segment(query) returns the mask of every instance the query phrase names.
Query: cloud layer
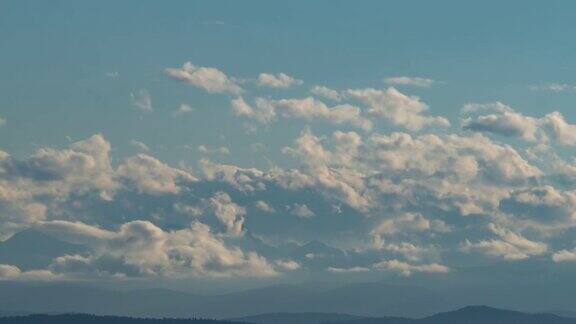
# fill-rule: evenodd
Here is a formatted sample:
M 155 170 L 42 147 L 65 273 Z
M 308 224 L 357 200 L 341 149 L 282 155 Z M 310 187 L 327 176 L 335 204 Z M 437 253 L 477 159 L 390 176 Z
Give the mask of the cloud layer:
M 159 157 L 145 143 L 135 139 L 126 141 L 140 153 L 130 156 L 113 157 L 113 145 L 100 133 L 62 147 L 40 147 L 24 159 L 0 150 L 0 238 L 7 239 L 16 232 L 32 228 L 62 240 L 85 247 L 82 253 L 59 255 L 43 267 L 30 269 L 14 264 L 0 264 L 0 277 L 12 280 L 53 280 L 97 278 L 198 278 L 279 277 L 309 271 L 342 275 L 379 271 L 402 276 L 427 275 L 451 275 L 468 256 L 490 262 L 517 262 L 534 259 L 551 265 L 576 261 L 576 253 L 570 239 L 576 223 L 576 164 L 554 149 L 555 145 L 570 146 L 576 145 L 576 128 L 557 110 L 538 117 L 528 116 L 500 102 L 485 104 L 469 103 L 462 108 L 461 127 L 455 126 L 446 118 L 435 114 L 425 100 L 393 88 L 358 87 L 338 90 L 316 84 L 304 90 L 304 82 L 286 74 L 259 73 L 256 77 L 237 78 L 213 67 L 203 67 L 188 62 L 177 68 L 166 68 L 165 75 L 219 97 L 233 120 L 242 122 L 254 135 L 289 121 L 300 127 L 298 135 L 273 148 L 283 161 L 269 161 L 269 168 L 244 167 L 209 159 L 231 158 L 239 148 L 229 145 L 197 145 L 192 160 L 174 165 Z M 133 107 L 154 114 L 150 92 L 143 90 L 132 94 Z M 430 79 L 399 77 L 385 80 L 389 85 L 429 87 L 435 82 Z M 167 116 L 181 117 L 194 111 L 184 103 Z M 249 146 L 262 153 L 264 145 L 255 141 Z

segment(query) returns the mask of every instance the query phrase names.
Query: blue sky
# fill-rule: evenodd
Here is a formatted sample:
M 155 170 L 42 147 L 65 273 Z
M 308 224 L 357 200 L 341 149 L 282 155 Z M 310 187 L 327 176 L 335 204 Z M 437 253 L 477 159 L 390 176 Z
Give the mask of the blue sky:
M 16 265 L 2 265 L 0 276 L 50 279 L 131 277 L 209 280 L 215 278 L 294 278 L 313 274 L 356 275 L 367 279 L 389 274 L 401 281 L 419 274 L 457 278 L 461 268 L 489 265 L 497 272 L 526 261 L 558 272 L 576 260 L 574 236 L 576 198 L 573 154 L 576 143 L 576 82 L 574 2 L 490 1 L 467 3 L 460 1 L 292 1 L 283 3 L 266 1 L 102 1 L 95 3 L 72 1 L 4 1 L 0 3 L 0 201 L 0 234 L 4 240 L 20 230 L 35 228 L 90 247 L 84 255 L 64 256 L 42 269 L 21 269 Z M 291 255 L 290 245 L 303 246 L 315 239 L 344 251 L 347 257 L 323 255 L 333 250 Z M 142 256 L 128 238 L 135 236 L 153 252 Z
M 207 3 L 175 2 L 168 6 L 153 1 L 89 4 L 61 1 L 47 3 L 7 1 L 3 3 L 1 30 L 3 41 L 1 47 L 4 76 L 1 80 L 3 114 L 12 126 L 3 128 L 2 146 L 22 155 L 34 148 L 30 144 L 56 145 L 68 137 L 79 139 L 100 131 L 123 147 L 133 136 L 153 146 L 198 143 L 220 145 L 219 140 L 206 130 L 233 123 L 223 101 L 183 86 L 176 86 L 162 74 L 163 69 L 190 61 L 202 66 L 215 66 L 236 77 L 253 77 L 262 71 L 283 72 L 305 80 L 307 84 L 325 84 L 335 88 L 381 86 L 383 77 L 403 75 L 427 77 L 445 82 L 440 86 L 415 92 L 428 102 L 435 113 L 455 117 L 465 102 L 502 101 L 538 116 L 553 108 L 573 118 L 571 94 L 551 95 L 527 90 L 530 85 L 573 82 L 574 63 L 570 60 L 576 48 L 570 37 L 574 27 L 569 15 L 569 3 L 554 1 L 545 5 L 528 5 L 522 1 L 522 11 L 518 14 L 518 2 L 503 4 L 492 2 L 473 4 L 445 1 L 435 4 L 368 1 L 356 7 L 341 1 L 284 4 L 261 2 L 219 2 Z M 129 93 L 145 88 L 152 94 L 155 114 L 140 117 L 137 112 L 126 108 L 130 105 Z M 168 112 L 182 103 L 188 103 L 198 108 L 195 116 L 184 122 L 171 119 Z M 270 130 L 266 137 L 275 145 L 286 144 L 279 139 L 298 133 L 299 125 L 289 125 L 280 130 Z M 245 148 L 249 141 L 239 134 L 238 127 L 224 127 L 228 145 Z M 172 162 L 188 157 L 170 148 L 160 153 Z M 239 149 L 234 156 L 244 163 L 254 163 Z M 119 73 L 116 79 L 107 78 L 106 73 Z

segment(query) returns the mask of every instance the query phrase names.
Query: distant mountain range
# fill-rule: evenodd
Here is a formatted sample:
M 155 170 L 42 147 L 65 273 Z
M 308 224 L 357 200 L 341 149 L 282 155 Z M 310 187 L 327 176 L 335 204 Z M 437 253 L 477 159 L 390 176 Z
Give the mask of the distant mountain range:
M 387 315 L 410 316 L 414 314 L 431 314 L 445 306 L 440 296 L 428 290 L 415 287 L 374 283 L 347 284 L 340 287 L 319 291 L 315 291 L 292 285 L 278 285 L 225 294 L 204 296 L 163 289 L 148 289 L 128 291 L 109 290 L 74 284 L 45 284 L 39 285 L 7 281 L 0 283 L 0 307 L 2 311 L 37 313 L 85 313 L 107 315 L 148 317 L 165 317 L 188 318 L 194 316 L 213 318 L 228 318 L 245 316 L 251 314 L 293 312 L 334 313 L 346 313 L 367 316 L 382 316 Z
M 61 315 L 34 315 L 7 317 L 0 317 L 0 324 L 141 324 L 139 323 L 146 324 L 230 324 L 234 323 L 239 324 L 238 322 L 233 322 L 221 320 L 197 319 L 144 319 L 124 317 L 104 316 L 100 316 L 80 314 L 65 314 Z
M 18 267 L 22 270 L 39 269 L 43 269 L 47 267 L 54 258 L 68 254 L 77 254 L 85 252 L 86 248 L 80 245 L 71 244 L 52 237 L 39 231 L 30 229 L 15 234 L 8 240 L 0 242 L 0 264 L 5 264 L 14 265 Z
M 0 324 L 68 324 L 187 324 L 222 324 L 243 323 L 266 324 L 390 324 L 576 324 L 576 319 L 563 317 L 547 313 L 537 314 L 530 314 L 493 308 L 485 306 L 470 306 L 454 311 L 441 313 L 420 319 L 414 319 L 394 317 L 366 318 L 343 314 L 311 313 L 275 313 L 252 316 L 224 321 L 196 319 L 143 319 L 124 317 L 100 316 L 77 314 L 55 315 L 36 315 L 5 317 L 0 317 Z
M 33 283 L 0 281 L 0 316 L 12 316 L 36 313 L 48 314 L 79 313 L 102 315 L 131 316 L 146 318 L 189 318 L 193 317 L 216 318 L 229 318 L 261 324 L 273 323 L 277 324 L 290 323 L 309 324 L 331 322 L 354 323 L 453 323 L 447 320 L 460 316 L 468 321 L 455 323 L 485 323 L 472 320 L 494 317 L 489 323 L 499 323 L 497 317 L 506 320 L 520 320 L 512 323 L 576 323 L 571 317 L 575 313 L 568 311 L 556 311 L 551 314 L 532 315 L 479 307 L 464 308 L 454 312 L 444 313 L 439 312 L 477 302 L 448 300 L 447 293 L 441 294 L 429 289 L 406 285 L 392 285 L 381 282 L 355 283 L 319 288 L 312 285 L 275 285 L 267 287 L 217 295 L 201 295 L 165 289 L 143 289 L 127 291 L 105 289 L 73 283 Z M 0 264 L 13 264 L 24 270 L 43 268 L 55 257 L 65 254 L 81 254 L 87 252 L 85 247 L 64 242 L 38 231 L 25 230 L 0 243 Z M 344 262 L 347 257 L 342 251 L 326 245 L 317 240 L 304 245 L 288 244 L 274 248 L 282 251 L 282 255 L 299 260 L 312 259 L 306 266 L 322 268 L 326 259 L 331 263 Z M 266 254 L 266 250 L 272 248 L 253 236 L 249 241 L 250 248 Z M 437 315 L 416 320 L 411 318 L 419 318 L 437 313 Z M 490 291 L 489 297 L 497 296 L 497 292 Z M 446 322 L 433 322 L 440 319 Z M 398 316 L 393 318 L 380 316 Z M 260 315 L 245 317 L 254 314 Z
M 447 309 L 447 303 L 442 296 L 428 289 L 410 286 L 385 284 L 380 282 L 348 284 L 334 288 L 317 289 L 295 285 L 278 285 L 225 294 L 206 296 L 164 289 L 143 289 L 131 291 L 121 291 L 102 289 L 73 283 L 30 284 L 19 282 L 0 281 L 0 310 L 10 312 L 73 313 L 86 313 L 102 315 L 187 318 L 194 316 L 213 318 L 227 318 L 245 316 L 251 314 L 293 312 L 328 313 L 347 313 L 368 316 L 423 316 Z M 45 268 L 53 258 L 66 254 L 86 254 L 86 247 L 65 242 L 39 231 L 31 229 L 15 234 L 9 239 L 0 243 L 0 264 L 12 264 L 24 270 Z M 270 253 L 269 249 L 276 249 L 275 253 L 303 262 L 308 262 L 305 267 L 324 269 L 326 265 L 345 261 L 346 255 L 340 250 L 315 241 L 302 245 L 292 243 L 277 247 L 271 247 L 255 237 L 248 235 L 249 248 L 263 254 Z

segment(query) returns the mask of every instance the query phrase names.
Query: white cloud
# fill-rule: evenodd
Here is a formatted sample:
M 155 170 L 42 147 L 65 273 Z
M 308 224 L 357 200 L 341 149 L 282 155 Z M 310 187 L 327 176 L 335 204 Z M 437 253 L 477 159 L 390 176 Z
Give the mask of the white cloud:
M 282 73 L 275 74 L 261 73 L 258 77 L 258 85 L 267 87 L 276 88 L 288 88 L 295 85 L 299 85 L 303 84 L 303 80 L 296 79 L 286 74 Z
M 266 124 L 271 122 L 275 119 L 276 115 L 275 107 L 273 106 L 271 102 L 263 98 L 255 98 L 255 106 L 250 106 L 242 97 L 238 97 L 238 98 L 231 100 L 231 104 L 233 111 L 236 116 L 244 117 L 255 120 L 263 124 Z
M 552 255 L 552 258 L 554 262 L 572 262 L 576 261 L 576 249 L 572 249 L 574 250 L 562 250 L 558 251 Z
M 94 249 L 88 256 L 67 255 L 56 258 L 50 266 L 51 272 L 72 277 L 166 277 L 173 278 L 196 277 L 228 277 L 232 276 L 265 277 L 274 276 L 279 273 L 266 259 L 253 252 L 244 252 L 237 248 L 228 246 L 223 240 L 215 235 L 207 225 L 197 222 L 192 223 L 190 227 L 172 231 L 165 231 L 148 221 L 132 221 L 121 225 L 117 231 L 108 231 L 86 225 L 80 226 L 87 229 L 82 232 L 74 232 L 79 225 L 59 226 L 63 239 L 74 235 L 77 241 L 82 239 Z M 47 222 L 44 226 L 51 225 Z M 90 233 L 102 233 L 96 235 Z
M 112 71 L 110 72 L 106 72 L 105 75 L 110 78 L 114 79 L 118 78 L 120 74 L 118 74 L 120 73 L 116 71 Z
M 368 272 L 372 269 L 369 268 L 356 266 L 356 267 L 345 268 L 335 267 L 329 267 L 328 266 L 327 271 L 335 273 L 357 273 Z
M 311 88 L 310 92 L 315 95 L 330 99 L 334 101 L 339 102 L 343 99 L 342 98 L 341 94 L 337 91 L 333 89 L 329 88 L 325 86 L 318 86 L 318 85 Z
M 286 118 L 297 118 L 307 120 L 325 120 L 336 125 L 349 124 L 367 131 L 372 129 L 372 122 L 361 115 L 361 110 L 357 107 L 351 105 L 345 104 L 329 107 L 322 102 L 311 97 L 301 99 L 287 99 L 273 100 L 262 98 L 256 98 L 254 107 L 250 105 L 242 98 L 238 98 L 230 101 L 235 115 L 255 120 L 264 124 L 273 122 L 278 114 Z
M 368 88 L 366 89 L 357 89 L 347 90 L 347 95 L 361 101 L 369 107 L 369 113 L 377 117 L 385 118 L 395 125 L 404 127 L 413 131 L 419 130 L 427 126 L 431 126 L 446 127 L 450 125 L 449 121 L 443 117 L 435 117 L 425 116 L 422 114 L 428 110 L 428 106 L 417 97 L 413 96 L 408 96 L 391 87 L 385 90 L 380 90 Z
M 193 65 L 191 62 L 187 62 L 180 68 L 169 68 L 165 69 L 166 74 L 176 79 L 193 85 L 210 93 L 219 93 L 240 94 L 242 91 L 241 87 L 232 79 L 228 77 L 224 72 L 212 67 L 201 67 Z
M 62 276 L 55 274 L 48 270 L 35 270 L 23 271 L 19 268 L 13 265 L 0 264 L 0 280 L 12 280 L 35 281 L 48 281 L 58 279 L 63 279 Z
M 307 130 L 302 133 L 293 147 L 283 149 L 284 152 L 295 157 L 304 166 L 296 170 L 291 170 L 276 178 L 280 183 L 289 188 L 314 187 L 330 197 L 335 198 L 363 212 L 379 207 L 381 195 L 397 197 L 389 203 L 398 204 L 406 198 L 405 204 L 421 195 L 427 195 L 427 202 L 437 199 L 442 202 L 442 209 L 455 208 L 460 212 L 471 213 L 487 212 L 498 207 L 499 201 L 509 194 L 511 186 L 527 184 L 529 180 L 542 174 L 540 170 L 526 161 L 519 153 L 510 147 L 497 144 L 482 135 L 466 136 L 449 135 L 447 136 L 425 135 L 414 137 L 406 133 L 374 134 L 364 141 L 356 134 L 334 133 L 331 142 L 315 136 Z
M 515 112 L 512 108 L 500 102 L 493 102 L 489 103 L 468 103 L 464 105 L 461 111 L 463 114 L 489 111 L 501 113 L 508 112 Z
M 392 235 L 399 232 L 412 231 L 420 232 L 429 231 L 447 232 L 449 230 L 443 222 L 438 220 L 432 221 L 432 222 L 419 213 L 405 213 L 398 217 L 384 220 L 373 230 L 373 234 L 378 235 Z
M 375 270 L 394 271 L 406 275 L 418 272 L 442 272 L 454 250 L 479 252 L 482 257 L 515 260 L 555 253 L 550 257 L 557 262 L 569 260 L 573 250 L 558 250 L 556 238 L 576 225 L 573 215 L 576 204 L 576 191 L 571 190 L 572 178 L 559 172 L 568 172 L 573 163 L 555 159 L 547 165 L 537 163 L 535 155 L 549 155 L 549 151 L 526 153 L 477 133 L 456 134 L 360 133 L 339 130 L 323 136 L 316 135 L 306 128 L 289 148 L 282 151 L 295 159 L 296 167 L 285 169 L 275 166 L 265 170 L 201 161 L 197 179 L 190 174 L 187 167 L 173 167 L 154 157 L 142 153 L 112 165 L 111 146 L 100 134 L 62 149 L 40 148 L 28 158 L 18 159 L 0 150 L 0 236 L 4 238 L 19 230 L 36 227 L 61 239 L 89 245 L 93 251 L 85 255 L 62 256 L 45 270 L 55 276 L 165 276 L 174 277 L 197 276 L 247 276 L 253 266 L 261 276 L 275 275 L 298 267 L 283 255 L 266 254 L 266 258 L 249 251 L 245 225 L 250 224 L 250 232 L 267 239 L 268 229 L 257 222 L 275 220 L 258 213 L 251 219 L 249 211 L 255 208 L 268 213 L 287 205 L 285 213 L 305 218 L 339 205 L 340 215 L 351 219 L 349 233 L 359 233 L 343 240 L 342 245 L 350 244 L 355 253 L 365 253 L 361 263 L 336 263 L 331 272 Z M 318 227 L 318 236 L 334 238 L 330 231 L 321 227 L 327 217 L 317 217 L 307 223 Z M 190 255 L 182 256 L 202 235 L 215 246 L 198 248 Z M 321 253 L 294 260 L 301 269 L 308 269 L 308 262 L 320 262 Z M 207 231 L 189 229 L 190 221 L 201 221 L 211 225 Z M 474 107 L 474 112 L 494 111 L 509 112 L 509 108 L 496 105 L 493 109 Z M 490 237 L 483 237 L 476 229 L 488 225 Z M 138 249 L 154 251 L 148 260 L 138 254 Z M 292 232 L 274 238 L 281 244 Z M 376 266 L 365 266 L 383 258 L 387 261 Z M 559 174 L 563 177 L 562 184 L 554 184 Z M 182 236 L 187 238 L 180 243 L 172 242 Z M 118 210 L 118 215 L 105 214 L 112 210 Z M 120 234 L 125 223 L 130 229 Z M 14 268 L 5 268 L 5 272 L 15 273 Z M 284 117 L 284 112 L 278 107 L 278 116 Z M 145 224 L 132 224 L 136 218 Z
M 182 115 L 190 114 L 194 110 L 190 105 L 186 104 L 181 104 L 178 109 L 173 112 L 172 115 L 175 117 L 184 116 Z
M 385 260 L 377 263 L 372 266 L 377 270 L 382 270 L 393 271 L 398 272 L 405 276 L 409 276 L 415 272 L 430 273 L 440 273 L 442 274 L 450 272 L 450 268 L 444 265 L 436 263 L 414 265 L 394 259 L 392 260 Z
M 418 77 L 414 77 L 401 76 L 397 77 L 392 77 L 384 79 L 384 82 L 391 85 L 406 86 L 422 87 L 427 88 L 431 86 L 436 83 L 434 80 L 426 78 Z
M 110 240 L 114 238 L 114 234 L 110 231 L 106 230 L 77 221 L 76 222 L 61 220 L 53 220 L 49 221 L 38 222 L 34 227 L 37 229 L 65 241 L 77 244 L 81 244 L 96 245 L 106 240 Z
M 21 272 L 21 270 L 17 267 L 12 265 L 0 264 L 0 279 L 14 278 L 20 276 Z
M 547 251 L 547 245 L 542 242 L 532 241 L 519 234 L 493 224 L 489 224 L 489 228 L 499 239 L 485 240 L 473 243 L 467 240 L 462 247 L 464 251 L 477 251 L 493 257 L 500 257 L 507 260 L 520 260 L 528 258 L 531 256 L 540 255 Z
M 564 83 L 560 83 L 554 82 L 555 83 L 550 83 L 538 85 L 533 85 L 529 86 L 529 89 L 533 91 L 542 91 L 558 93 L 562 92 L 571 91 L 576 91 L 576 86 Z
M 290 209 L 291 214 L 301 218 L 310 218 L 315 216 L 314 212 L 310 210 L 306 204 L 299 204 L 295 203 Z
M 462 127 L 465 129 L 481 132 L 487 132 L 509 137 L 514 137 L 533 142 L 556 142 L 566 145 L 576 145 L 576 125 L 567 123 L 562 114 L 556 111 L 548 114 L 540 118 L 526 116 L 513 110 L 513 109 L 500 103 L 483 105 L 477 104 L 469 104 L 464 107 L 463 111 L 467 113 L 481 111 L 494 110 L 492 114 L 476 116 L 475 118 L 469 117 L 463 120 Z
M 198 147 L 198 151 L 203 154 L 208 155 L 216 154 L 221 155 L 229 155 L 230 153 L 229 149 L 228 148 L 223 146 L 215 148 L 208 148 L 207 146 L 203 145 L 199 145 Z
M 310 120 L 318 118 L 327 120 L 334 124 L 350 124 L 356 127 L 366 130 L 369 130 L 373 127 L 371 121 L 361 116 L 361 110 L 357 107 L 348 104 L 338 105 L 330 108 L 320 101 L 311 97 L 308 97 L 303 99 L 284 99 L 278 100 L 273 103 L 275 107 L 281 108 L 281 112 L 285 117 L 300 118 Z
M 144 143 L 140 141 L 138 141 L 134 139 L 133 138 L 130 142 L 130 145 L 134 146 L 136 148 L 141 151 L 145 152 L 149 152 L 150 150 L 148 146 Z
M 126 160 L 123 164 L 118 167 L 117 176 L 130 185 L 134 186 L 139 192 L 154 195 L 158 195 L 170 193 L 177 193 L 181 190 L 177 182 L 180 180 L 194 181 L 193 177 L 184 171 L 173 168 L 151 156 L 143 154 L 139 154 Z
M 275 262 L 275 264 L 281 269 L 288 271 L 293 271 L 298 270 L 302 267 L 301 266 L 298 262 L 291 260 L 280 260 Z
M 142 89 L 137 92 L 133 92 L 130 94 L 131 98 L 131 102 L 134 107 L 142 111 L 147 112 L 151 112 L 153 111 L 152 100 L 151 96 L 148 90 L 144 89 Z
M 266 212 L 267 213 L 275 213 L 276 211 L 275 209 L 266 202 L 261 200 L 260 200 L 255 203 L 255 207 L 262 211 Z
M 224 182 L 229 184 L 240 191 L 247 192 L 251 192 L 265 189 L 265 185 L 262 181 L 265 174 L 260 170 L 253 168 L 242 168 L 232 165 L 216 164 L 204 159 L 200 161 L 200 165 L 203 177 L 207 180 L 210 181 Z
M 376 248 L 387 248 L 399 251 L 396 247 L 386 246 L 385 247 L 383 237 L 390 237 L 399 234 L 406 234 L 412 232 L 429 232 L 446 233 L 451 231 L 450 227 L 441 220 L 433 219 L 435 220 L 430 220 L 418 213 L 403 213 L 403 214 L 394 218 L 388 218 L 381 221 L 371 232 L 373 243 Z
M 219 221 L 226 227 L 226 232 L 233 236 L 241 236 L 243 233 L 244 216 L 247 214 L 245 208 L 235 204 L 227 193 L 221 192 L 217 192 L 208 200 L 208 204 L 210 205 Z

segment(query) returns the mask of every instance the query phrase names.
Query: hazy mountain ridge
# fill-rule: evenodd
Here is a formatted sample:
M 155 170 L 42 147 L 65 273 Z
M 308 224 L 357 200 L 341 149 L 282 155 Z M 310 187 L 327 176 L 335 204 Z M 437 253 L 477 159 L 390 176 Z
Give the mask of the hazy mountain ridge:
M 15 234 L 5 241 L 0 241 L 0 264 L 7 264 L 16 266 L 22 270 L 39 269 L 43 269 L 47 267 L 54 258 L 68 254 L 80 254 L 86 251 L 86 247 L 79 245 L 68 243 L 36 230 L 30 229 Z
M 343 313 L 367 316 L 382 316 L 402 312 L 409 316 L 413 314 L 429 314 L 437 312 L 444 305 L 439 295 L 424 289 L 412 287 L 379 283 L 351 284 L 322 291 L 315 291 L 292 285 L 278 285 L 219 295 L 204 296 L 164 289 L 155 289 L 124 291 L 116 291 L 71 284 L 32 285 L 18 282 L 0 282 L 0 304 L 4 311 L 27 311 L 31 313 L 85 313 L 107 315 L 150 317 L 166 317 L 187 318 L 193 316 L 216 318 L 229 318 L 246 316 L 252 314 L 294 312 Z
M 454 311 L 439 313 L 425 318 L 417 319 L 394 317 L 368 318 L 345 314 L 327 313 L 271 313 L 226 320 L 192 319 L 179 319 L 169 318 L 157 319 L 91 315 L 83 314 L 36 315 L 0 317 L 0 324 L 8 323 L 37 324 L 65 323 L 92 324 L 138 323 L 149 324 L 223 324 L 242 323 L 265 324 L 390 324 L 523 324 L 576 324 L 576 319 L 563 317 L 547 313 L 531 314 L 508 310 L 499 309 L 485 306 L 469 306 Z
M 107 316 L 101 316 L 82 314 L 63 314 L 59 315 L 32 315 L 22 316 L 0 317 L 0 324 L 57 324 L 128 324 L 189 324 L 239 324 L 242 322 L 235 322 L 223 320 L 199 319 L 150 319 L 123 317 Z

